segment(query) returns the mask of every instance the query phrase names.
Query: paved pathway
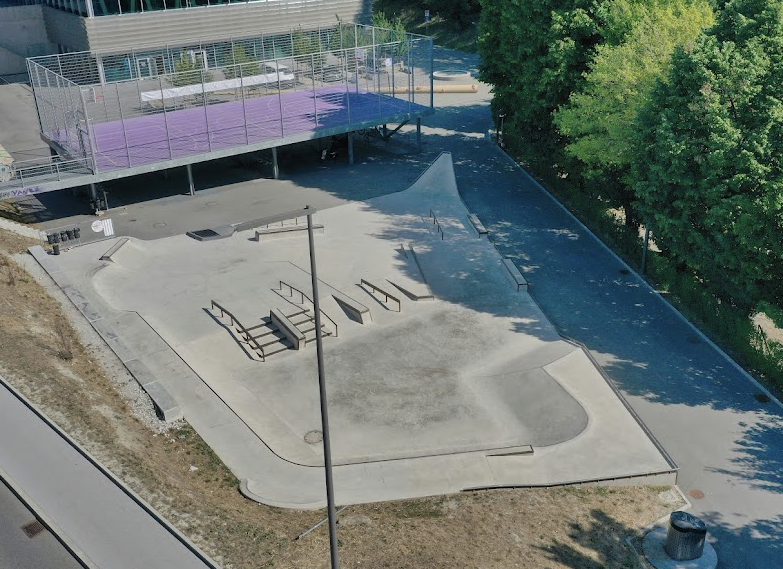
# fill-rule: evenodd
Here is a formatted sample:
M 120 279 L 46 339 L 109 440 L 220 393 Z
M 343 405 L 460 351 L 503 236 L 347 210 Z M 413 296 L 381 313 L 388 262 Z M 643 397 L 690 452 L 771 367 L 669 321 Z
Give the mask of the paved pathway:
M 200 559 L 50 427 L 2 384 L 0 384 L 0 467 L 40 508 L 55 525 L 62 529 L 67 539 L 100 569 L 180 569 L 205 569 L 212 567 Z
M 7 569 L 78 569 L 82 567 L 57 540 L 52 534 L 45 530 L 30 539 L 20 528 L 36 519 L 32 513 L 11 491 L 6 485 L 0 482 L 0 567 Z
M 693 499 L 693 512 L 707 520 L 723 569 L 783 568 L 783 410 L 773 402 L 761 404 L 754 397 L 760 390 L 676 314 L 634 274 L 622 274 L 623 265 L 546 194 L 537 184 L 513 167 L 497 150 L 479 136 L 492 125 L 488 107 L 484 105 L 451 107 L 427 120 L 426 145 L 453 152 L 460 191 L 469 208 L 479 215 L 503 253 L 515 259 L 531 285 L 531 293 L 561 332 L 585 344 L 680 466 L 679 484 L 684 492 L 704 493 L 703 499 Z

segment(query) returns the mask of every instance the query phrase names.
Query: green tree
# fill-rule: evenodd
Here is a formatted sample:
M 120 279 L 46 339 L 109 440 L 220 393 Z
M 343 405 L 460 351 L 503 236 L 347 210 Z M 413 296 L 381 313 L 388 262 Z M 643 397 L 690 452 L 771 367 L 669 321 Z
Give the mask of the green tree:
M 198 84 L 203 81 L 208 82 L 212 80 L 212 76 L 209 72 L 204 70 L 203 62 L 198 56 L 192 57 L 190 53 L 182 52 L 179 59 L 175 64 L 175 74 L 171 76 L 171 84 L 176 87 Z
M 581 91 L 572 94 L 567 104 L 554 113 L 554 121 L 559 130 L 568 140 L 566 151 L 585 165 L 581 172 L 611 205 L 623 208 L 627 225 L 638 227 L 638 219 L 632 207 L 633 194 L 629 179 L 630 167 L 635 151 L 635 124 L 639 111 L 647 104 L 656 81 L 666 74 L 675 46 L 693 43 L 703 30 L 714 22 L 713 10 L 708 0 L 661 0 L 645 4 L 635 4 L 625 0 L 612 3 L 605 19 L 613 23 L 606 28 L 617 44 L 606 43 L 599 45 Z
M 480 24 L 479 50 L 482 57 L 481 78 L 492 85 L 494 93 L 493 109 L 505 113 L 506 141 L 524 139 L 547 156 L 558 146 L 558 135 L 552 123 L 552 112 L 567 102 L 572 92 L 581 88 L 596 46 L 602 39 L 600 31 L 604 23 L 605 5 L 612 0 L 531 0 L 524 2 L 504 0 L 483 0 Z
M 248 55 L 244 46 L 240 45 L 233 45 L 231 49 L 230 55 L 227 59 L 224 69 L 224 74 L 227 79 L 232 79 L 240 77 L 245 77 L 257 75 L 261 73 L 259 63 Z
M 676 49 L 669 77 L 655 88 L 649 106 L 639 114 L 640 152 L 632 168 L 638 211 L 651 223 L 658 243 L 664 252 L 697 274 L 716 294 L 750 310 L 760 298 L 780 306 L 783 295 L 783 176 L 781 161 L 783 137 L 783 0 L 732 0 L 719 15 L 716 25 L 693 45 Z

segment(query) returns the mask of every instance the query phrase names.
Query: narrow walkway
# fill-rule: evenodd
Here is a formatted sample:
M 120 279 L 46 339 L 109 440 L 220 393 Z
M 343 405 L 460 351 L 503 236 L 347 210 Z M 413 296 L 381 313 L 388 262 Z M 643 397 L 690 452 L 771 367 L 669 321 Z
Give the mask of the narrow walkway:
M 99 569 L 204 569 L 217 567 L 204 562 L 40 418 L 0 382 L 0 466 L 67 536 L 70 541 Z

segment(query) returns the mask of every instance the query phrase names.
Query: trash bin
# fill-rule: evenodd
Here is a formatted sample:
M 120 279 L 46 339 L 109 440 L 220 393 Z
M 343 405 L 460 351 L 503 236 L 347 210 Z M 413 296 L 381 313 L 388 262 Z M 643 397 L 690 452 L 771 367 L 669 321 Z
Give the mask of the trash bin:
M 59 233 L 54 233 L 49 236 L 53 238 L 52 239 L 53 243 L 58 243 L 60 242 L 60 238 Z
M 74 231 L 72 230 L 66 230 L 66 233 L 69 240 L 72 240 L 74 237 Z
M 677 561 L 684 561 L 697 559 L 701 557 L 703 553 L 707 530 L 703 521 L 693 515 L 680 511 L 671 513 L 670 523 L 664 548 L 670 558 Z
M 80 229 L 79 227 L 75 227 L 73 230 L 74 238 L 76 239 L 80 239 Z
M 47 234 L 47 241 L 49 245 L 51 245 L 55 242 L 54 239 L 54 234 L 49 233 L 51 234 Z
M 54 255 L 60 255 L 60 247 L 58 243 L 54 243 L 53 246 L 52 251 Z
M 60 234 L 60 238 L 62 242 L 66 242 L 68 240 L 68 236 L 66 231 L 61 231 Z

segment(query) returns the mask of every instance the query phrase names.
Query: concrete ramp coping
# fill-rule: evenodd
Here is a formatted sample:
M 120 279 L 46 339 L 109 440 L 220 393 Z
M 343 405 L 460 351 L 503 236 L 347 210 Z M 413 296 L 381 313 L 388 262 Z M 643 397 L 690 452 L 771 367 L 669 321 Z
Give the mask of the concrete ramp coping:
M 103 261 L 115 262 L 113 256 L 130 240 L 127 238 L 121 238 L 107 251 L 99 259 Z
M 291 342 L 295 350 L 300 350 L 306 346 L 306 341 L 305 334 L 298 329 L 279 309 L 272 309 L 270 312 L 270 317 L 274 325 L 278 327 L 279 331 L 285 335 L 287 339 Z
M 369 308 L 350 297 L 333 289 L 332 295 L 335 300 L 349 315 L 353 319 L 362 324 L 366 324 L 372 321 L 372 317 Z
M 473 226 L 479 235 L 480 238 L 483 234 L 488 236 L 489 232 L 485 227 L 476 214 L 472 213 L 468 215 L 468 219 Z
M 511 258 L 506 257 L 502 259 L 502 261 L 516 285 L 517 291 L 522 290 L 527 291 L 529 287 L 528 283 L 519 270 Z
M 258 229 L 255 232 L 256 241 L 260 242 L 296 236 L 302 236 L 307 235 L 307 225 L 285 225 L 281 226 Z M 313 225 L 313 231 L 314 235 L 324 235 L 324 225 Z

